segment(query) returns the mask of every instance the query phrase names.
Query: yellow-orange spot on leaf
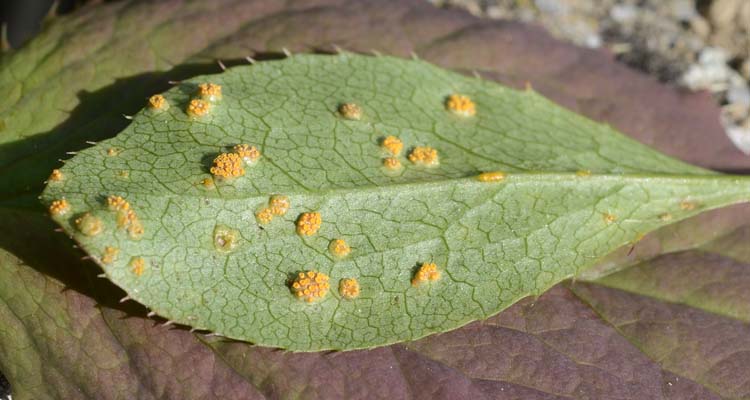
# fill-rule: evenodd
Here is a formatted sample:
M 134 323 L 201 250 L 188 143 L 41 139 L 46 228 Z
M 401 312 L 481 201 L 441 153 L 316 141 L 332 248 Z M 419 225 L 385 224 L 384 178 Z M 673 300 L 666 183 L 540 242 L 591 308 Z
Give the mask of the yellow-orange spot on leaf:
M 162 94 L 157 94 L 151 96 L 148 101 L 148 105 L 150 109 L 155 110 L 165 110 L 169 108 L 169 104 Z
M 346 257 L 351 251 L 351 247 L 347 244 L 345 240 L 341 239 L 333 239 L 329 244 L 329 251 L 336 257 L 341 258 Z
M 273 211 L 270 207 L 266 207 L 255 213 L 255 216 L 258 222 L 262 224 L 267 224 L 273 221 L 274 215 Z
M 241 157 L 246 163 L 251 164 L 258 160 L 261 155 L 260 151 L 254 146 L 251 146 L 247 144 L 239 144 L 234 146 L 232 151 Z
M 117 206 L 110 205 L 110 209 L 117 211 L 116 218 L 116 223 L 119 228 L 126 228 L 130 238 L 135 239 L 139 239 L 144 234 L 145 230 L 142 223 L 134 210 L 130 208 L 130 206 L 127 202 L 121 203 L 117 200 L 113 200 L 113 204 L 119 205 L 120 208 L 116 208 Z
M 211 178 L 204 178 L 201 182 L 202 185 L 206 188 L 210 189 L 214 187 L 214 180 Z
M 245 171 L 242 164 L 242 159 L 237 153 L 222 153 L 213 160 L 213 165 L 210 169 L 210 171 L 214 176 L 222 178 L 231 178 L 245 175 Z
M 110 210 L 117 211 L 126 211 L 130 209 L 130 205 L 123 197 L 115 195 L 111 195 L 107 197 L 107 205 Z
M 274 195 L 269 198 L 268 205 L 271 211 L 275 215 L 282 216 L 286 214 L 286 213 L 290 207 L 290 201 L 288 197 L 283 195 Z
M 136 217 L 131 219 L 131 220 L 127 230 L 129 235 L 131 239 L 138 239 L 144 234 L 145 230 L 140 220 Z
M 220 85 L 211 83 L 201 83 L 198 87 L 198 95 L 203 99 L 209 101 L 216 101 L 221 99 L 222 95 L 222 88 Z
M 610 224 L 616 221 L 617 219 L 618 218 L 614 215 L 610 213 L 603 213 L 602 216 L 603 219 L 606 224 Z
M 296 224 L 296 230 L 298 234 L 307 236 L 314 235 L 319 229 L 322 223 L 322 218 L 320 212 L 307 212 L 301 214 L 298 218 Z
M 61 199 L 59 200 L 55 200 L 51 203 L 49 207 L 49 211 L 52 216 L 60 216 L 66 214 L 70 210 L 70 206 L 66 199 Z
M 576 173 L 577 176 L 582 177 L 587 177 L 592 175 L 590 174 L 592 174 L 590 170 L 578 170 Z
M 437 269 L 437 265 L 434 263 L 423 263 L 417 271 L 413 277 L 411 282 L 413 286 L 418 286 L 424 283 L 438 281 L 441 277 L 441 272 Z
M 97 235 L 103 231 L 104 227 L 103 223 L 101 219 L 89 213 L 85 213 L 80 217 L 75 220 L 75 224 L 80 232 L 87 236 L 93 236 Z
M 110 156 L 116 156 L 119 154 L 119 150 L 118 150 L 115 148 L 108 148 L 107 151 L 107 155 Z
M 55 182 L 63 180 L 63 176 L 62 172 L 58 169 L 53 169 L 48 179 L 48 181 L 53 181 Z
M 694 202 L 685 200 L 680 202 L 680 205 L 679 205 L 682 210 L 689 211 L 694 210 L 697 206 L 698 205 Z
M 503 172 L 499 171 L 496 171 L 492 172 L 487 172 L 481 173 L 477 176 L 477 180 L 481 182 L 499 182 L 504 180 L 506 176 L 507 175 Z
M 213 234 L 213 243 L 216 250 L 226 253 L 233 251 L 239 244 L 240 236 L 239 231 L 236 230 L 223 225 L 216 225 Z
M 468 117 L 476 115 L 476 105 L 468 96 L 464 95 L 456 94 L 452 94 L 447 98 L 446 103 L 446 108 L 450 111 L 454 113 L 459 115 Z
M 139 277 L 145 272 L 146 264 L 145 260 L 143 258 L 139 257 L 133 257 L 129 263 L 132 273 Z
M 125 170 L 122 170 L 118 172 L 118 176 L 123 179 L 128 179 L 129 177 L 129 171 Z
M 360 106 L 356 104 L 352 103 L 345 103 L 340 105 L 338 111 L 344 118 L 352 120 L 360 120 L 362 116 L 362 110 Z
M 660 215 L 659 214 L 659 219 L 664 222 L 671 221 L 673 217 L 670 213 L 664 213 Z
M 291 285 L 291 290 L 296 297 L 309 303 L 319 300 L 325 297 L 329 289 L 329 278 L 325 273 L 314 271 L 299 272 Z
M 433 148 L 426 146 L 420 146 L 413 148 L 408 157 L 408 158 L 412 163 L 421 165 L 426 166 L 435 166 L 439 163 L 438 156 L 438 152 Z
M 339 286 L 339 293 L 343 298 L 348 299 L 353 299 L 359 296 L 360 292 L 360 286 L 357 280 L 353 278 L 345 278 L 340 281 Z
M 402 168 L 402 164 L 400 160 L 394 157 L 390 157 L 383 159 L 383 165 L 387 170 L 394 171 L 400 170 Z
M 403 142 L 398 138 L 394 136 L 387 136 L 382 140 L 381 144 L 383 148 L 393 155 L 396 156 L 400 154 L 403 148 Z
M 104 264 L 110 264 L 115 261 L 119 252 L 119 249 L 115 247 L 110 246 L 106 246 L 103 253 L 101 258 L 101 262 Z
M 210 104 L 204 100 L 198 99 L 192 99 L 189 103 L 186 111 L 189 116 L 194 117 L 200 117 L 204 116 L 208 114 L 210 108 Z

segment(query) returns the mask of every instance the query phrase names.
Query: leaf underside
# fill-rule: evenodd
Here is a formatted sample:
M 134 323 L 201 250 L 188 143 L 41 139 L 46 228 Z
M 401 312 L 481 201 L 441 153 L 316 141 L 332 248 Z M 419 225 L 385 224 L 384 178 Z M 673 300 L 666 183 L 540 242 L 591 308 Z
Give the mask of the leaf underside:
M 668 158 L 613 131 L 559 107 L 531 91 L 520 92 L 439 69 L 424 62 L 344 54 L 334 56 L 304 55 L 231 69 L 221 74 L 195 77 L 164 93 L 171 108 L 164 111 L 143 110 L 120 135 L 79 153 L 62 168 L 63 180 L 49 184 L 42 197 L 46 204 L 65 197 L 72 210 L 56 219 L 91 255 L 101 259 L 107 246 L 119 249 L 115 261 L 103 267 L 107 276 L 135 299 L 169 320 L 259 344 L 300 351 L 367 348 L 421 337 L 491 316 L 527 295 L 536 295 L 593 264 L 600 257 L 656 228 L 704 210 L 747 199 L 749 184 L 740 178 L 717 175 Z M 212 158 L 241 142 L 257 146 L 264 156 L 242 176 L 205 185 Z M 439 152 L 439 165 L 430 167 L 413 165 L 401 154 L 403 169 L 395 174 L 381 167 L 386 154 L 378 143 L 387 135 L 399 136 L 409 152 L 414 146 L 431 146 Z M 298 300 L 290 290 L 290 278 L 309 269 L 330 275 L 332 291 L 314 304 Z M 142 221 L 146 233 L 137 240 L 116 225 L 116 214 L 108 210 L 104 200 L 111 195 L 124 196 Z M 223 96 L 204 117 L 189 117 L 184 110 L 202 81 L 222 85 Z M 274 193 L 290 197 L 290 212 L 265 224 L 254 217 Z M 465 117 L 447 111 L 444 102 L 454 92 L 468 95 L 476 102 L 477 116 Z M 303 211 L 321 213 L 323 225 L 313 237 L 295 233 L 295 221 Z M 411 280 L 421 263 L 436 263 L 442 279 L 413 287 Z M 357 278 L 362 292 L 356 299 L 343 299 L 335 289 L 343 278 Z M 91 236 L 74 221 L 89 212 L 103 222 L 103 232 Z M 336 111 L 344 101 L 359 104 L 364 112 L 360 121 L 343 119 Z M 327 247 L 333 239 L 345 239 L 353 251 L 342 260 L 331 255 Z M 217 248 L 215 231 L 225 227 L 236 233 L 232 250 Z M 501 182 L 481 182 L 474 177 L 480 172 L 497 170 L 509 174 Z M 144 260 L 144 273 L 134 273 L 134 261 Z

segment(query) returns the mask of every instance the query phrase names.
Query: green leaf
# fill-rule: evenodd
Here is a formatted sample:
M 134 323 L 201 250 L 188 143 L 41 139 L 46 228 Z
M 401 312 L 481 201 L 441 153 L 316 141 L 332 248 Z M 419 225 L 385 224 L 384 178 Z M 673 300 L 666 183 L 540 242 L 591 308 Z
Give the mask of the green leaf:
M 55 220 L 100 262 L 108 247 L 118 249 L 114 262 L 103 265 L 106 275 L 136 300 L 170 320 L 232 338 L 299 351 L 365 348 L 415 339 L 494 315 L 523 297 L 535 295 L 591 266 L 597 259 L 659 227 L 709 209 L 750 199 L 750 179 L 720 175 L 676 161 L 558 106 L 529 90 L 521 92 L 443 70 L 424 62 L 343 54 L 335 56 L 303 55 L 228 70 L 221 74 L 191 78 L 163 95 L 171 106 L 165 110 L 144 109 L 120 135 L 79 153 L 62 168 L 63 180 L 50 182 L 42 197 L 46 205 L 65 197 L 71 209 Z M 215 156 L 242 142 L 257 146 L 264 156 L 239 177 L 203 185 Z M 438 149 L 438 166 L 413 165 L 402 155 L 403 169 L 395 173 L 381 167 L 386 153 L 379 143 L 385 135 L 397 135 L 411 152 L 418 145 Z M 331 292 L 320 301 L 309 303 L 296 299 L 289 287 L 298 272 L 312 270 L 330 275 Z M 207 116 L 186 116 L 187 105 L 202 81 L 222 85 L 224 97 L 213 103 Z M 124 196 L 146 231 L 141 236 L 117 221 L 125 213 L 107 210 L 107 196 Z M 268 223 L 254 217 L 276 193 L 290 198 L 290 211 Z M 476 102 L 477 116 L 460 116 L 446 110 L 446 98 L 455 93 L 467 94 Z M 323 226 L 313 236 L 298 235 L 294 225 L 304 212 L 320 212 Z M 443 278 L 415 286 L 411 283 L 420 264 L 435 263 Z M 362 292 L 356 299 L 344 299 L 336 290 L 343 278 L 357 278 Z M 344 119 L 336 110 L 349 101 L 363 108 L 361 120 Z M 343 259 L 329 254 L 329 242 L 343 238 L 353 250 Z M 497 182 L 480 182 L 478 173 L 499 170 L 508 176 Z

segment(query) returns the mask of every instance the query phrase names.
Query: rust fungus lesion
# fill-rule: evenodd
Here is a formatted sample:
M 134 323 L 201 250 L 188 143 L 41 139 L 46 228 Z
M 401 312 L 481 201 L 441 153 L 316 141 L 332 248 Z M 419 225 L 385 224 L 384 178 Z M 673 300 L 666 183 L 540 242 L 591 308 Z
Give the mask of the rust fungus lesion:
M 291 285 L 291 289 L 293 293 L 297 298 L 306 302 L 311 303 L 323 299 L 329 291 L 329 276 L 324 273 L 316 271 L 304 271 L 298 273 Z
M 68 213 L 70 209 L 70 205 L 68 201 L 64 199 L 53 200 L 49 207 L 49 211 L 52 216 L 60 216 L 64 215 Z
M 220 153 L 213 161 L 210 171 L 215 177 L 227 179 L 242 176 L 245 174 L 242 158 L 236 153 Z
M 62 172 L 58 169 L 53 169 L 48 179 L 49 182 L 58 182 L 63 180 L 64 176 Z
M 113 157 L 118 155 L 120 151 L 116 148 L 108 148 L 107 151 L 107 156 Z
M 688 200 L 684 200 L 680 202 L 679 206 L 681 210 L 687 211 L 691 211 L 697 208 L 697 203 L 693 201 Z
M 663 213 L 658 216 L 658 217 L 660 221 L 665 222 L 671 221 L 673 218 L 672 214 L 670 213 Z
M 83 234 L 87 236 L 95 236 L 101 233 L 104 229 L 104 224 L 100 218 L 88 212 L 77 218 L 76 217 L 75 223 L 78 230 Z
M 351 252 L 351 248 L 348 244 L 344 239 L 333 239 L 329 244 L 329 250 L 334 257 L 341 258 L 348 256 Z
M 138 239 L 145 233 L 145 229 L 136 212 L 130 206 L 130 204 L 123 200 L 124 203 L 120 203 L 117 199 L 113 199 L 112 204 L 114 205 L 110 205 L 110 210 L 116 211 L 116 224 L 118 228 L 126 230 L 131 239 Z M 108 205 L 109 203 L 109 197 L 108 199 Z
M 305 212 L 300 215 L 297 220 L 296 225 L 296 230 L 298 234 L 306 236 L 310 236 L 317 233 L 322 224 L 322 215 L 318 212 Z
M 428 146 L 418 146 L 413 148 L 408 157 L 409 161 L 417 165 L 427 166 L 428 167 L 437 166 L 439 163 L 438 153 L 436 149 Z
M 206 101 L 199 99 L 192 99 L 188 104 L 186 111 L 190 117 L 202 117 L 208 114 L 210 108 L 210 104 Z
M 398 171 L 402 169 L 402 165 L 401 161 L 397 158 L 393 157 L 386 157 L 388 158 L 384 158 L 382 162 L 383 166 L 386 170 L 394 172 L 394 171 Z
M 608 225 L 613 223 L 617 221 L 617 216 L 613 214 L 607 212 L 602 214 L 602 218 L 606 225 L 607 224 Z
M 354 103 L 344 103 L 338 106 L 338 110 L 340 115 L 345 118 L 351 120 L 361 120 L 363 113 L 362 108 L 358 105 Z
M 390 135 L 382 139 L 381 145 L 386 151 L 394 156 L 398 156 L 403 149 L 404 145 L 402 141 L 398 137 Z
M 592 172 L 591 171 L 586 169 L 584 169 L 576 171 L 576 176 L 581 177 L 587 177 L 591 176 Z
M 360 295 L 360 287 L 359 283 L 356 279 L 352 278 L 345 278 L 340 281 L 339 286 L 339 293 L 342 298 L 349 300 L 356 298 Z
M 429 282 L 433 282 L 437 281 L 441 279 L 441 273 L 435 263 L 422 263 L 414 275 L 411 281 L 412 286 L 418 286 Z
M 256 162 L 261 156 L 260 151 L 254 146 L 246 144 L 238 144 L 232 147 L 232 152 L 236 154 L 244 161 L 248 164 L 252 164 Z
M 146 266 L 146 261 L 141 257 L 133 257 L 130 262 L 129 265 L 133 274 L 139 277 L 145 272 Z
M 106 264 L 110 264 L 114 262 L 116 260 L 119 253 L 119 249 L 115 247 L 111 246 L 106 246 L 102 254 L 101 258 L 101 262 L 106 265 Z
M 126 211 L 130 209 L 130 205 L 128 201 L 125 200 L 122 196 L 116 195 L 111 195 L 107 197 L 106 202 L 109 209 L 113 211 Z
M 265 207 L 255 213 L 256 220 L 261 224 L 267 224 L 271 223 L 274 217 L 274 213 L 270 207 Z
M 213 178 L 207 177 L 209 178 L 204 178 L 200 183 L 207 189 L 213 189 L 215 185 L 214 182 Z
M 238 230 L 222 225 L 216 225 L 213 232 L 213 244 L 215 249 L 220 252 L 227 253 L 235 250 L 239 244 L 240 240 L 240 234 Z
M 477 175 L 477 180 L 481 182 L 499 182 L 504 181 L 506 177 L 506 173 L 499 171 L 494 171 L 490 172 L 484 172 Z
M 198 85 L 198 96 L 204 100 L 213 102 L 222 99 L 222 88 L 220 85 L 212 83 L 202 83 Z
M 288 196 L 280 195 L 274 195 L 269 198 L 268 207 L 274 215 L 278 216 L 282 216 L 286 214 L 289 209 L 291 205 L 290 201 Z
M 446 99 L 445 104 L 447 110 L 461 116 L 468 117 L 474 116 L 476 113 L 476 106 L 469 96 L 464 95 L 460 94 L 452 94 Z
M 148 105 L 149 109 L 156 111 L 161 111 L 169 109 L 169 103 L 163 95 L 159 94 L 156 94 L 149 97 L 148 101 Z

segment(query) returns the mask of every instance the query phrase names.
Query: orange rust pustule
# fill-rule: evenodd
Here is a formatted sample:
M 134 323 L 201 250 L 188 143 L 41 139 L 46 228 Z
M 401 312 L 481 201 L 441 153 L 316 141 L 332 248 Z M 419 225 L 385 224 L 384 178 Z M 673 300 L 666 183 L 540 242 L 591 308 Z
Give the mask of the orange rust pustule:
M 52 216 L 58 216 L 65 215 L 70 209 L 70 205 L 66 199 L 58 199 L 60 200 L 55 200 L 51 203 L 49 207 L 49 211 Z
M 308 303 L 320 300 L 325 297 L 329 289 L 329 276 L 323 273 L 316 271 L 305 271 L 298 274 L 291 285 L 291 290 L 296 297 Z
M 360 295 L 360 287 L 359 283 L 356 279 L 352 278 L 345 278 L 340 281 L 339 286 L 339 293 L 343 298 L 348 300 L 356 298 Z
M 194 117 L 201 117 L 207 115 L 210 109 L 210 104 L 204 100 L 198 99 L 192 99 L 189 103 L 186 111 L 189 116 Z
M 403 142 L 398 138 L 394 136 L 387 136 L 382 140 L 381 144 L 384 149 L 393 155 L 396 156 L 400 154 L 403 148 Z
M 412 163 L 425 166 L 435 166 L 439 164 L 438 154 L 437 150 L 431 147 L 425 146 L 420 146 L 413 148 L 408 157 L 408 158 Z
M 441 277 L 441 273 L 438 269 L 436 263 L 423 263 L 417 271 L 411 281 L 412 286 L 418 286 L 424 283 L 438 281 Z
M 213 165 L 210 169 L 210 172 L 215 176 L 221 178 L 233 178 L 243 176 L 245 172 L 242 162 L 242 158 L 236 153 L 220 153 L 213 161 Z
M 476 113 L 476 105 L 468 96 L 459 94 L 451 94 L 447 99 L 445 104 L 447 109 L 452 112 L 459 115 L 467 117 L 474 116 Z
M 298 219 L 296 223 L 296 230 L 298 234 L 308 236 L 314 235 L 319 229 L 322 224 L 322 218 L 320 212 L 307 212 L 301 214 Z

